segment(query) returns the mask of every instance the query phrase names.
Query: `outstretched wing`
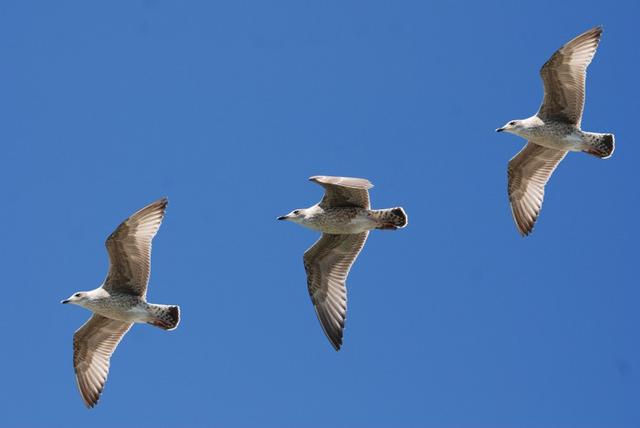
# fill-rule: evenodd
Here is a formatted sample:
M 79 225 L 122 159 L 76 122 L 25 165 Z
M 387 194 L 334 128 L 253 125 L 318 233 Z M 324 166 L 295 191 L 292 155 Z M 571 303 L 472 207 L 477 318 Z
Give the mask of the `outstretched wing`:
M 323 234 L 315 244 L 305 252 L 303 260 L 307 276 L 308 290 L 319 320 L 326 335 L 336 350 L 339 350 L 341 346 L 346 315 L 347 301 L 346 280 L 350 269 L 365 243 L 369 232 L 364 232 L 357 234 L 345 235 Z
M 540 72 L 544 86 L 544 96 L 542 104 L 537 114 L 541 119 L 565 122 L 580 126 L 585 98 L 585 89 L 586 71 L 596 52 L 602 33 L 602 27 L 595 27 L 578 36 L 560 48 L 543 66 Z
M 514 157 L 508 163 L 508 192 L 513 216 L 521 236 L 527 236 L 532 230 L 540 212 L 544 196 L 545 186 L 554 171 L 567 152 L 546 148 L 529 141 L 526 146 Z
M 357 207 L 370 209 L 370 205 L 368 189 L 374 186 L 368 180 L 360 178 L 341 177 L 319 176 L 312 176 L 309 180 L 317 183 L 324 187 L 325 191 L 325 195 L 319 204 L 323 209 L 339 207 Z
M 146 295 L 148 281 L 150 273 L 151 254 L 152 240 L 156 234 L 162 222 L 168 202 L 167 197 L 154 202 L 137 212 L 120 224 L 118 228 L 107 238 L 106 245 L 110 260 L 110 267 L 107 277 L 103 286 L 107 291 L 142 296 Z
M 107 378 L 110 364 L 110 357 L 124 335 L 133 324 L 107 318 L 100 315 L 94 314 L 82 327 L 75 332 L 73 340 L 74 355 L 73 360 L 77 383 L 81 396 L 88 408 L 96 405 L 102 391 Z

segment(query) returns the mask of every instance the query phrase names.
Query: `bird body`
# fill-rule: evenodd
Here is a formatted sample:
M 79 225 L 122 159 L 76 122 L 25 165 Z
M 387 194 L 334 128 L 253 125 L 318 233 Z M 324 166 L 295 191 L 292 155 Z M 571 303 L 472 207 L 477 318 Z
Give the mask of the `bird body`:
M 177 308 L 177 306 L 152 304 L 147 302 L 144 298 L 137 296 L 128 294 L 116 293 L 110 294 L 101 287 L 96 289 L 86 292 L 86 299 L 80 303 L 75 303 L 95 313 L 111 319 L 133 323 L 145 323 L 160 327 L 166 330 L 171 330 L 177 327 L 179 318 L 171 315 L 171 308 Z
M 406 213 L 400 207 L 378 210 L 371 210 L 368 190 L 372 185 L 368 180 L 359 178 L 320 176 L 314 176 L 309 179 L 325 187 L 325 195 L 319 203 L 309 208 L 295 210 L 287 215 L 278 217 L 278 219 L 291 221 L 308 228 L 322 232 L 321 238 L 304 253 L 303 261 L 307 277 L 308 290 L 321 325 L 327 337 L 335 349 L 339 350 L 342 344 L 343 331 L 346 317 L 346 281 L 350 268 L 364 246 L 371 229 L 396 229 L 405 227 L 408 221 Z
M 401 208 L 397 208 L 378 210 L 373 210 L 356 207 L 342 207 L 328 208 L 324 209 L 318 205 L 316 205 L 310 208 L 302 210 L 302 217 L 296 222 L 311 229 L 330 234 L 355 234 L 377 229 L 389 229 L 401 227 L 402 219 L 397 219 L 397 225 L 391 221 L 394 216 L 392 210 L 402 210 Z M 401 218 L 402 214 L 397 215 Z
M 560 150 L 578 152 L 585 152 L 596 155 L 596 150 L 603 138 L 611 134 L 605 134 L 582 131 L 578 126 L 569 123 L 550 120 L 545 121 L 537 116 L 518 121 L 520 126 L 515 127 L 511 132 L 540 146 L 555 150 Z M 606 155 L 610 156 L 611 152 Z
M 586 71 L 594 56 L 602 34 L 602 27 L 595 27 L 578 36 L 558 49 L 542 67 L 540 73 L 544 86 L 544 98 L 538 111 L 534 116 L 521 120 L 513 120 L 495 131 L 508 132 L 527 139 L 527 145 L 508 163 L 508 193 L 513 216 L 518 230 L 523 237 L 532 231 L 541 209 L 546 184 L 558 165 L 569 151 L 576 152 L 584 152 L 603 159 L 610 157 L 615 149 L 615 139 L 613 134 L 606 134 L 582 131 L 581 126 L 586 88 Z
M 110 266 L 107 277 L 101 286 L 93 290 L 76 293 L 61 302 L 81 306 L 93 312 L 92 317 L 74 334 L 73 343 L 74 353 L 73 360 L 77 383 L 83 400 L 89 408 L 97 404 L 105 384 L 109 369 L 111 356 L 121 340 L 134 323 L 147 323 L 166 330 L 172 330 L 177 327 L 180 317 L 179 306 L 151 304 L 146 301 L 147 286 L 150 273 L 151 249 L 152 240 L 160 227 L 168 202 L 165 197 L 140 210 L 120 224 L 107 240 L 106 245 L 109 254 Z

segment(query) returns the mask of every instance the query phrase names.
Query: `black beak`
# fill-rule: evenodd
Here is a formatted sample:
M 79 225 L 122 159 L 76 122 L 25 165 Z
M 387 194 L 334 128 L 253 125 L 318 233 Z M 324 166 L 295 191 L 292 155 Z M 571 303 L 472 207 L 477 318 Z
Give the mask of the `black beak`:
M 287 216 L 281 216 L 277 217 L 277 220 L 286 220 L 287 218 Z
M 504 128 L 498 128 L 494 131 L 499 132 L 505 131 L 504 130 Z
M 66 304 L 69 303 L 69 300 L 62 300 L 61 302 L 62 304 Z

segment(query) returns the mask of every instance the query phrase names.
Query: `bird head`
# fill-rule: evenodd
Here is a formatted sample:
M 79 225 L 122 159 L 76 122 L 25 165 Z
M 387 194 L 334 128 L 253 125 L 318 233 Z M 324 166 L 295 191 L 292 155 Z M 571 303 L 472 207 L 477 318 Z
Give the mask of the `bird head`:
M 67 299 L 60 302 L 63 304 L 67 304 L 69 303 L 78 305 L 83 306 L 83 304 L 89 300 L 89 297 L 87 292 L 76 292 L 71 296 Z
M 306 213 L 305 214 L 306 209 L 296 209 L 288 214 L 277 218 L 279 220 L 285 220 L 292 221 L 298 223 L 302 222 L 304 220 Z
M 510 121 L 502 127 L 496 129 L 496 132 L 503 132 L 503 131 L 518 135 L 519 131 L 523 129 L 523 125 L 521 120 L 513 120 L 511 121 Z

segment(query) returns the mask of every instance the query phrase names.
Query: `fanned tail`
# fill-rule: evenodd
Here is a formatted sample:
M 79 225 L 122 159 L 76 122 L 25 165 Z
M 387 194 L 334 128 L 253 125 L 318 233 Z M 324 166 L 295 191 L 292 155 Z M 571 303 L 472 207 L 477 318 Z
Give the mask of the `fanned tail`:
M 611 157 L 615 149 L 615 139 L 614 134 L 604 134 L 588 133 L 586 141 L 587 147 L 584 151 L 589 154 L 604 159 Z
M 179 306 L 171 305 L 150 305 L 150 312 L 153 316 L 153 320 L 148 323 L 165 330 L 173 330 L 178 326 L 180 319 L 180 310 Z
M 408 223 L 408 218 L 405 211 L 402 207 L 397 207 L 395 208 L 379 210 L 375 210 L 371 213 L 376 219 L 379 223 L 378 229 L 384 229 L 393 230 L 405 227 Z

